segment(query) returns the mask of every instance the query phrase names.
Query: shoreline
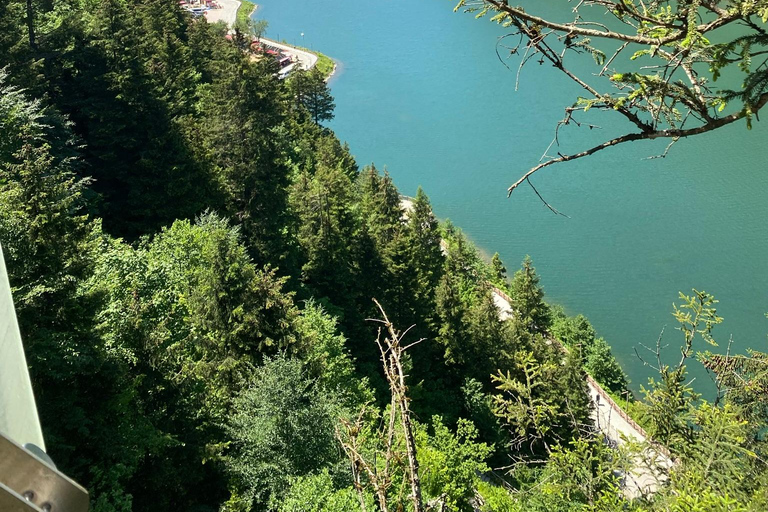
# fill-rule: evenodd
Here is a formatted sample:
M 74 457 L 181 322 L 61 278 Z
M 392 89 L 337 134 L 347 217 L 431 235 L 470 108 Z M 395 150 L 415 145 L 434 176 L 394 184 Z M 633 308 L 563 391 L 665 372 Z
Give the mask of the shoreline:
M 333 66 L 325 78 L 326 83 L 335 75 L 338 67 L 338 62 L 334 59 L 320 52 L 317 52 L 310 49 L 266 38 L 262 38 L 262 39 L 295 49 L 295 50 L 311 54 L 315 57 L 311 65 L 308 69 L 314 68 L 321 60 L 326 59 L 330 60 L 333 64 Z M 240 16 L 240 12 L 243 6 L 247 4 L 253 5 L 253 7 L 247 16 L 248 20 L 252 18 L 259 8 L 259 4 L 253 3 L 247 0 L 233 0 L 238 4 L 235 13 L 235 21 Z M 227 2 L 227 0 L 218 0 L 221 2 Z
M 331 79 L 336 73 L 338 66 L 338 65 L 337 61 L 333 60 L 334 64 L 332 70 L 329 75 L 325 78 L 325 82 L 328 83 L 329 83 Z

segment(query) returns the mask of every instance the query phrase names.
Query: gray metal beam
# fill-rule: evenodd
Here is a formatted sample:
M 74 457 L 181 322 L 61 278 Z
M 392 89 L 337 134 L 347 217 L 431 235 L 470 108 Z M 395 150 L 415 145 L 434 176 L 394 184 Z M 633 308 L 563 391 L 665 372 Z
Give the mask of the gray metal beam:
M 45 450 L 44 442 L 19 329 L 12 298 L 10 286 L 1 246 L 0 247 L 0 431 L 18 444 L 23 445 L 31 443 Z

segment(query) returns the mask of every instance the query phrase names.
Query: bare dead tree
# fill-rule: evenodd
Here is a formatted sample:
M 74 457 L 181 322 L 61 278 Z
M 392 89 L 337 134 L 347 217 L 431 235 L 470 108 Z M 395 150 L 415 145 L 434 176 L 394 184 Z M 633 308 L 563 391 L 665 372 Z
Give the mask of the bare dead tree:
M 406 376 L 402 364 L 402 357 L 406 350 L 424 340 L 420 340 L 403 347 L 401 341 L 408 331 L 403 332 L 397 331 L 388 318 L 383 308 L 375 298 L 374 301 L 382 316 L 382 320 L 375 320 L 383 325 L 376 340 L 380 352 L 386 379 L 389 385 L 392 396 L 392 405 L 398 409 L 403 429 L 408 460 L 409 478 L 411 486 L 411 496 L 415 512 L 423 512 L 421 489 L 418 469 L 419 469 L 410 411 L 405 380 Z M 382 328 L 385 332 L 382 337 Z
M 565 116 L 556 126 L 554 140 L 539 163 L 520 176 L 508 189 L 508 196 L 523 182 L 533 186 L 529 178 L 538 171 L 552 165 L 587 157 L 608 148 L 640 140 L 670 139 L 673 143 L 680 139 L 712 131 L 745 118 L 748 128 L 768 101 L 768 3 L 764 0 L 732 0 L 725 2 L 714 0 L 558 0 L 571 21 L 560 22 L 537 15 L 523 7 L 510 5 L 507 0 L 460 0 L 455 9 L 476 13 L 477 18 L 492 14 L 491 20 L 510 30 L 498 40 L 497 53 L 504 65 L 508 57 L 519 56 L 518 79 L 523 65 L 530 62 L 549 63 L 581 88 L 585 94 L 565 109 Z M 549 154 L 549 149 L 559 145 L 559 130 L 565 126 L 597 127 L 576 120 L 575 114 L 591 110 L 619 112 L 630 126 L 627 132 L 578 152 Z M 569 64 L 569 55 L 587 52 L 595 58 L 594 72 L 575 71 Z M 714 85 L 720 74 L 742 78 L 742 88 L 737 91 Z M 727 26 L 739 27 L 736 35 L 716 44 L 712 32 Z M 591 42 L 596 39 L 607 41 L 614 47 L 609 57 Z M 534 187 L 537 195 L 554 213 L 560 213 L 545 201 Z M 620 73 L 615 68 L 620 65 L 634 70 Z M 649 65 L 629 64 L 638 59 Z M 528 2 L 533 11 L 537 2 Z M 661 156 L 666 156 L 671 144 Z
M 388 490 L 392 487 L 395 467 L 403 458 L 408 459 L 405 466 L 406 478 L 411 490 L 410 495 L 414 512 L 424 512 L 416 447 L 407 392 L 406 375 L 403 368 L 402 359 L 405 351 L 424 340 L 421 339 L 406 346 L 401 342 L 410 329 L 403 332 L 397 330 L 388 318 L 381 304 L 373 299 L 381 314 L 381 319 L 371 320 L 381 324 L 376 341 L 379 350 L 384 371 L 391 393 L 388 421 L 384 432 L 380 436 L 384 446 L 379 450 L 373 450 L 373 457 L 366 456 L 365 440 L 360 438 L 364 426 L 367 407 L 363 408 L 355 421 L 341 420 L 341 426 L 336 431 L 337 437 L 351 462 L 354 482 L 364 512 L 364 488 L 361 477 L 361 473 L 365 475 L 373 490 L 382 512 L 389 512 Z M 397 430 L 398 418 L 402 432 L 402 441 L 405 446 L 405 458 L 398 447 Z M 383 465 L 376 460 L 377 455 L 383 455 Z

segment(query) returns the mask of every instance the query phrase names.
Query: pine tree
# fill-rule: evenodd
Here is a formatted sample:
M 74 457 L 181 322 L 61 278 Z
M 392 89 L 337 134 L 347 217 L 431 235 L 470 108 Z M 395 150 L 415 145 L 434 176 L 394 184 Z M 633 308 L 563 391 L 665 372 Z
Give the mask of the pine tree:
M 293 72 L 289 80 L 289 87 L 294 100 L 294 106 L 297 111 L 306 111 L 314 123 L 318 124 L 323 121 L 329 121 L 333 119 L 335 106 L 334 100 L 325 81 L 325 78 L 316 66 L 310 70 L 298 70 Z
M 458 277 L 452 273 L 444 273 L 436 292 L 436 300 L 437 312 L 440 322 L 437 340 L 444 348 L 444 359 L 448 364 L 457 365 L 462 365 L 466 363 L 466 350 L 465 343 L 468 337 L 467 333 L 468 329 L 460 292 L 460 283 Z
M 137 384 L 129 376 L 128 367 L 120 361 L 98 335 L 95 315 L 101 306 L 100 297 L 83 289 L 82 284 L 93 271 L 96 252 L 94 242 L 99 227 L 84 214 L 83 182 L 77 179 L 73 169 L 77 161 L 55 149 L 65 147 L 72 134 L 59 141 L 56 134 L 66 133 L 65 127 L 52 128 L 44 120 L 55 120 L 56 116 L 24 98 L 18 90 L 3 84 L 0 76 L 0 118 L 4 137 L 0 152 L 0 233 L 6 258 L 19 325 L 23 338 L 38 408 L 49 453 L 61 469 L 97 494 L 107 496 L 111 510 L 130 510 L 131 496 L 125 490 L 126 483 L 151 445 L 159 441 L 157 433 L 133 402 Z
M 213 72 L 213 82 L 204 91 L 199 107 L 203 113 L 199 128 L 201 132 L 201 143 L 197 149 L 201 158 L 207 159 L 210 163 L 224 199 L 225 212 L 241 225 L 246 243 L 257 262 L 279 265 L 286 250 L 286 238 L 283 228 L 288 222 L 287 200 L 290 169 L 283 158 L 286 148 L 288 133 L 281 127 L 286 115 L 283 85 L 273 76 L 274 66 L 266 60 L 255 63 L 249 62 L 235 47 L 221 47 Z
M 179 9 L 167 0 L 155 0 L 135 10 L 119 0 L 104 0 L 88 16 L 90 23 L 72 27 L 73 35 L 59 42 L 68 50 L 49 66 L 48 92 L 58 108 L 73 119 L 75 131 L 87 144 L 83 153 L 89 175 L 95 178 L 91 188 L 101 196 L 97 206 L 108 232 L 133 239 L 156 230 L 178 218 L 192 218 L 207 206 L 205 198 L 212 186 L 209 169 L 194 157 L 192 145 L 184 136 L 185 124 L 181 117 L 192 112 L 191 101 L 195 96 L 197 85 L 184 39 L 187 25 Z
M 498 252 L 495 252 L 492 258 L 491 265 L 493 274 L 493 278 L 494 282 L 500 285 L 504 285 L 506 283 L 507 275 L 507 270 L 501 260 Z
M 317 297 L 327 297 L 335 305 L 352 312 L 357 299 L 355 292 L 357 288 L 354 276 L 353 246 L 358 220 L 352 209 L 352 185 L 348 176 L 341 169 L 320 167 L 313 175 L 306 169 L 296 177 L 290 189 L 291 209 L 299 220 L 297 240 L 302 253 L 301 280 Z
M 512 294 L 512 305 L 515 313 L 514 321 L 530 332 L 545 332 L 550 324 L 550 317 L 549 308 L 543 299 L 544 293 L 539 284 L 540 279 L 536 273 L 530 257 L 526 256 L 521 269 L 515 273 L 511 286 Z
M 412 209 L 408 214 L 408 221 L 405 241 L 410 259 L 410 264 L 416 273 L 416 281 L 413 291 L 415 302 L 416 316 L 420 321 L 432 326 L 436 321 L 434 317 L 435 305 L 435 293 L 443 274 L 444 258 L 441 248 L 441 240 L 438 222 L 432 211 L 431 205 L 427 196 L 419 186 L 412 204 Z

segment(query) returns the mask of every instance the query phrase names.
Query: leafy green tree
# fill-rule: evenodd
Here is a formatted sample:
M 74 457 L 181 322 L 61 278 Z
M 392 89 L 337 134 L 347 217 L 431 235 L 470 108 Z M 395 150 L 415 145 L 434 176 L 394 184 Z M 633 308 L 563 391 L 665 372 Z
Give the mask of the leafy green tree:
M 611 348 L 602 337 L 595 339 L 593 343 L 585 350 L 584 357 L 584 370 L 606 389 L 619 394 L 624 393 L 628 390 L 628 379 L 625 373 L 611 352 Z
M 250 31 L 253 36 L 257 39 L 261 39 L 267 31 L 269 25 L 267 20 L 261 19 L 259 20 L 252 20 L 252 23 L 250 27 Z
M 611 348 L 603 338 L 598 338 L 594 329 L 587 319 L 582 315 L 568 318 L 560 308 L 552 312 L 552 322 L 550 331 L 554 337 L 562 342 L 572 350 L 579 351 L 583 357 L 585 371 L 605 388 L 619 395 L 628 392 L 628 379 L 625 373 L 611 352 Z
M 680 293 L 681 306 L 674 305 L 674 316 L 679 325 L 678 329 L 683 333 L 684 340 L 679 361 L 673 365 L 662 365 L 659 369 L 660 381 L 649 380 L 650 389 L 644 389 L 645 397 L 643 407 L 647 414 L 649 422 L 649 434 L 676 452 L 684 451 L 693 445 L 693 405 L 700 395 L 694 391 L 687 379 L 687 363 L 694 353 L 694 340 L 699 336 L 710 344 L 716 344 L 711 333 L 714 326 L 722 322 L 722 318 L 717 316 L 716 307 L 717 301 L 712 295 L 702 291 L 694 290 L 691 296 Z
M 746 420 L 749 431 L 748 438 L 750 447 L 761 455 L 764 450 L 764 437 L 761 433 L 762 426 L 768 424 L 768 409 L 764 400 L 764 393 L 768 386 L 768 357 L 765 353 L 752 350 L 748 350 L 746 355 L 736 354 L 714 354 L 710 352 L 704 352 L 700 356 L 705 367 L 716 374 L 719 392 L 717 402 L 723 399 L 728 403 L 740 408 L 740 417 Z
M 296 478 L 291 481 L 290 489 L 277 510 L 281 512 L 361 512 L 361 507 L 355 490 L 351 487 L 346 487 L 339 489 L 334 484 L 332 476 L 326 469 L 320 473 Z M 364 501 L 367 510 L 375 510 L 372 495 L 367 494 Z
M 479 475 L 490 470 L 485 461 L 492 449 L 484 443 L 477 442 L 478 433 L 471 421 L 459 419 L 455 435 L 444 424 L 441 417 L 435 416 L 432 420 L 433 436 L 428 436 L 423 430 L 418 437 L 420 466 L 422 474 L 421 480 L 426 499 L 447 509 L 464 512 L 474 510 L 471 501 L 474 497 Z
M 485 391 L 488 386 L 473 378 L 466 378 L 461 387 L 461 392 L 463 409 L 467 415 L 477 427 L 480 439 L 494 449 L 493 457 L 488 463 L 500 467 L 506 465 L 509 460 L 506 452 L 506 448 L 509 442 L 507 431 L 502 424 L 499 417 L 494 414 L 494 402 L 491 393 Z
M 322 386 L 340 397 L 346 406 L 354 408 L 373 399 L 365 378 L 360 379 L 356 373 L 354 362 L 348 351 L 344 335 L 339 332 L 337 318 L 330 316 L 316 301 L 309 299 L 297 322 L 297 330 L 299 341 L 299 354 L 306 365 L 308 376 L 317 379 Z
M 226 493 L 225 477 L 221 469 L 220 454 L 228 439 L 221 426 L 230 413 L 234 396 L 247 385 L 253 370 L 265 356 L 292 347 L 296 338 L 294 322 L 297 314 L 289 294 L 282 289 L 284 280 L 276 277 L 274 270 L 256 268 L 241 241 L 239 230 L 214 214 L 206 214 L 194 225 L 187 221 L 178 221 L 152 239 L 144 239 L 137 250 L 115 240 L 105 240 L 94 275 L 87 285 L 92 293 L 105 297 L 106 305 L 99 314 L 101 337 L 117 358 L 130 367 L 137 389 L 137 406 L 163 435 L 163 443 L 157 443 L 142 460 L 136 474 L 127 486 L 134 496 L 135 507 L 144 510 L 165 510 L 173 504 L 217 506 Z
M 592 345 L 596 337 L 596 332 L 587 318 L 580 314 L 574 317 L 567 317 L 562 310 L 554 311 L 552 324 L 550 329 L 553 336 L 565 344 L 566 346 L 576 348 L 580 346 L 583 351 L 587 351 Z
M 285 495 L 292 478 L 310 474 L 340 462 L 340 456 L 334 436 L 334 425 L 340 412 L 338 401 L 305 375 L 301 361 L 280 355 L 273 359 L 266 360 L 264 365 L 255 370 L 251 386 L 237 398 L 233 414 L 228 422 L 227 431 L 232 440 L 226 465 L 235 477 L 242 501 L 248 506 L 260 510 L 277 505 Z
M 522 512 L 524 505 L 514 498 L 510 492 L 510 490 L 503 485 L 496 485 L 484 481 L 480 481 L 477 488 L 477 492 L 482 502 L 480 509 L 483 512 Z
M 746 447 L 747 435 L 747 422 L 741 419 L 739 409 L 727 403 L 722 407 L 715 407 L 705 402 L 695 409 L 694 424 L 697 428 L 694 444 L 687 452 L 682 461 L 682 467 L 673 472 L 673 478 L 676 486 L 686 489 L 709 489 L 720 495 L 740 498 L 745 501 L 743 475 L 754 474 L 751 470 L 754 454 Z
M 10 0 L 0 4 L 0 60 L 10 75 L 14 77 L 16 85 L 24 87 L 31 85 L 34 81 L 33 77 L 39 69 L 39 65 L 35 65 L 32 55 L 32 50 L 29 46 L 27 34 L 21 22 L 27 17 L 27 2 L 20 0 Z M 29 24 L 25 27 L 28 31 Z
M 145 239 L 135 255 L 120 257 L 121 247 L 114 254 L 107 250 L 92 285 L 107 294 L 111 303 L 102 316 L 103 325 L 111 344 L 135 352 L 136 358 L 148 357 L 169 378 L 177 383 L 185 383 L 198 391 L 207 390 L 206 405 L 210 414 L 221 417 L 228 408 L 228 402 L 263 356 L 291 347 L 296 339 L 294 323 L 297 315 L 291 296 L 282 289 L 283 281 L 271 268 L 259 269 L 254 265 L 242 243 L 239 229 L 216 215 L 210 213 L 200 217 L 195 225 L 187 221 L 178 221 L 151 240 Z

